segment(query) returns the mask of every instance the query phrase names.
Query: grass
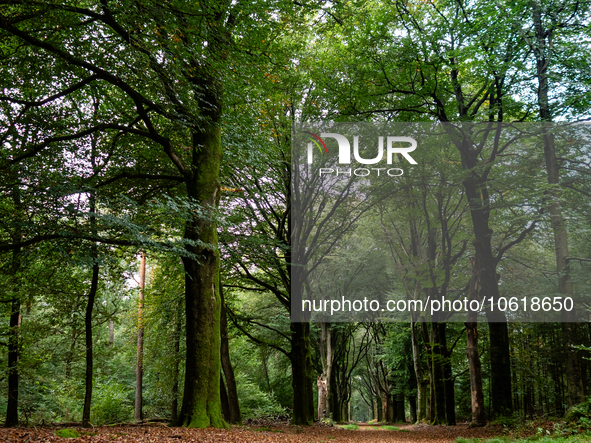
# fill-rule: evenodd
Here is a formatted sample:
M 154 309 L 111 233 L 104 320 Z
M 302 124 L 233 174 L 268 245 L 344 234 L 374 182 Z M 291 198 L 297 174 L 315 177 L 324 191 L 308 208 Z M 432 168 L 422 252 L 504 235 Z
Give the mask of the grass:
M 336 425 L 340 428 L 347 430 L 358 430 L 359 428 L 359 426 L 355 424 L 349 424 L 345 425 Z
M 395 426 L 385 425 L 387 426 L 381 426 L 381 430 L 382 429 L 389 431 L 400 431 L 400 428 L 399 428 Z

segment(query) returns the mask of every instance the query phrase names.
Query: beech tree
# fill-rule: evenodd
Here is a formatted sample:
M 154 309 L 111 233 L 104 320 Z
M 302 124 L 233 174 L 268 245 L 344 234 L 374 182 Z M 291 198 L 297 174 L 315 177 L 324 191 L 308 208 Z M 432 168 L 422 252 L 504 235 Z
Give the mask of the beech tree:
M 14 163 L 20 156 L 32 158 L 57 149 L 60 142 L 79 143 L 95 133 L 110 141 L 101 152 L 107 160 L 117 150 L 128 159 L 106 174 L 96 186 L 116 186 L 129 181 L 136 186 L 156 187 L 179 183 L 191 208 L 185 215 L 182 237 L 186 246 L 183 261 L 186 274 L 185 288 L 187 347 L 184 395 L 178 424 L 196 427 L 225 426 L 221 413 L 219 386 L 220 360 L 220 307 L 216 211 L 220 196 L 219 174 L 222 156 L 221 133 L 225 77 L 240 64 L 240 55 L 259 52 L 268 32 L 279 23 L 286 9 L 278 12 L 281 1 L 244 5 L 240 2 L 147 2 L 143 3 L 98 1 L 82 6 L 75 2 L 54 3 L 6 1 L 0 14 L 0 29 L 8 41 L 7 66 L 35 66 L 41 86 L 28 89 L 16 78 L 6 85 L 2 99 L 19 109 L 13 131 L 19 131 L 31 115 L 45 107 L 53 118 L 68 114 L 65 104 L 84 110 L 88 103 L 88 91 L 92 90 L 102 98 L 98 112 L 84 112 L 38 134 L 36 141 L 25 146 L 9 160 Z M 11 244 L 13 250 L 34 240 L 30 238 Z M 54 231 L 44 237 L 60 237 Z M 108 241 L 91 235 L 93 241 Z M 149 168 L 142 160 L 151 158 Z M 118 243 L 132 244 L 130 239 Z

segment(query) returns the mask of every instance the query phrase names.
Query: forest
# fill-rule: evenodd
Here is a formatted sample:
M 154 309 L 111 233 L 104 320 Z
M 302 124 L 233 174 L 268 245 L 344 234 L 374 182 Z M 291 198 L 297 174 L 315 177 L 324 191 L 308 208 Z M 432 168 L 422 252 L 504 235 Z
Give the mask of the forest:
M 223 428 L 277 421 L 314 442 L 315 437 L 300 429 L 367 424 L 466 425 L 471 431 L 489 425 L 510 428 L 539 419 L 575 433 L 591 431 L 591 244 L 591 2 L 584 0 L 217 0 L 0 0 L 0 411 L 5 428 L 69 425 L 81 429 L 117 424 L 161 423 L 180 429 Z M 430 308 L 411 310 L 420 301 Z

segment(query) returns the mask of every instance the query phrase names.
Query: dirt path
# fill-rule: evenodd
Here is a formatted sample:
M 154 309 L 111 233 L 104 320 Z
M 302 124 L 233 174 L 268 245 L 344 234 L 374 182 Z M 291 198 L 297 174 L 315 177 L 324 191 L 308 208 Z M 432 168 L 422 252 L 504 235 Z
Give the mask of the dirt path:
M 235 427 L 230 430 L 171 428 L 164 426 L 144 425 L 142 426 L 127 426 L 103 427 L 91 429 L 74 428 L 82 435 L 78 438 L 64 438 L 56 436 L 54 428 L 24 428 L 0 429 L 0 442 L 13 443 L 46 442 L 85 442 L 154 443 L 190 442 L 209 443 L 253 443 L 260 442 L 283 443 L 335 443 L 339 442 L 396 443 L 419 442 L 425 441 L 434 442 L 453 442 L 457 437 L 484 438 L 502 434 L 502 428 L 485 428 L 469 429 L 467 425 L 448 426 L 398 425 L 399 431 L 390 431 L 368 427 L 350 431 L 331 427 L 297 427 L 284 425 L 271 427 Z

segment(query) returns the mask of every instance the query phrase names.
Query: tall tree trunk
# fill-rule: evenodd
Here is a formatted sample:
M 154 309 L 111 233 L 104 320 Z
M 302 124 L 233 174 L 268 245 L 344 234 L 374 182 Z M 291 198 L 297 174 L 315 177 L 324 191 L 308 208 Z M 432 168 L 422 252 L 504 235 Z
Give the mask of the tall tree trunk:
M 318 403 L 318 418 L 321 419 L 321 411 L 326 417 L 330 417 L 331 411 L 329 397 L 330 399 L 331 391 L 330 385 L 332 369 L 332 348 L 331 325 L 323 321 L 320 325 L 321 331 L 319 343 L 320 352 L 320 356 L 323 372 L 320 377 L 323 382 L 323 388 L 325 391 L 325 400 L 323 410 L 320 406 L 320 396 Z
M 426 380 L 421 359 L 420 347 L 418 343 L 418 339 L 414 320 L 411 323 L 411 342 L 413 354 L 413 362 L 417 383 L 417 398 L 418 408 L 416 416 L 416 422 L 420 422 L 427 418 L 427 391 L 428 381 Z
M 446 322 L 439 323 L 440 331 L 440 345 L 443 358 L 443 374 L 445 382 L 445 390 L 446 416 L 448 425 L 456 425 L 455 400 L 455 385 L 452 373 L 451 360 L 451 354 L 448 348 L 447 343 Z
M 220 293 L 222 306 L 221 307 L 221 362 L 227 390 L 229 414 L 229 423 L 236 424 L 241 424 L 242 422 L 241 414 L 240 410 L 236 383 L 233 368 L 231 364 L 229 352 L 229 341 L 228 336 L 227 319 L 223 289 L 224 288 L 220 287 Z
M 215 210 L 218 206 L 220 197 L 219 177 L 222 153 L 220 128 L 221 110 L 221 86 L 206 72 L 194 78 L 196 92 L 202 97 L 199 104 L 205 121 L 203 128 L 193 134 L 192 163 L 185 171 L 187 194 L 188 198 L 202 207 L 201 211 L 195 210 L 194 218 L 185 222 L 184 239 L 191 243 L 186 248 L 194 255 L 182 257 L 185 271 L 186 334 L 186 368 L 183 401 L 177 424 L 189 427 L 228 427 L 222 417 L 219 376 L 221 369 L 221 304 L 219 278 L 219 259 L 217 229 L 215 221 Z M 202 211 L 209 212 L 204 216 L 197 215 Z
M 8 362 L 7 373 L 8 379 L 7 406 L 5 427 L 18 426 L 19 387 L 19 370 L 18 366 L 20 342 L 21 305 L 20 301 L 19 290 L 21 286 L 18 275 L 21 268 L 21 248 L 19 247 L 12 251 L 11 269 L 11 273 L 14 280 L 12 285 L 13 291 L 12 299 L 10 303 L 11 308 L 9 321 L 8 342 Z M 20 194 L 20 190 L 18 186 L 14 186 L 12 190 L 12 198 L 18 218 L 24 217 Z M 22 234 L 18 226 L 13 235 L 12 239 L 15 243 L 20 242 L 22 238 Z
M 446 408 L 445 387 L 445 383 L 443 367 L 444 360 L 443 351 L 441 345 L 442 339 L 440 335 L 442 330 L 439 323 L 431 323 L 431 366 L 433 374 L 432 378 L 433 382 L 433 391 L 434 397 L 433 401 L 434 409 L 434 414 L 431 419 L 431 424 L 436 425 L 446 423 Z
M 469 366 L 471 397 L 472 421 L 470 426 L 475 427 L 486 426 L 486 420 L 482 380 L 481 363 L 478 348 L 478 333 L 477 312 L 470 309 L 467 314 L 467 321 L 466 325 L 467 333 L 467 346 L 466 350 Z M 470 283 L 470 301 L 474 300 L 478 301 L 479 269 L 475 258 L 472 258 L 472 273 Z
M 224 378 L 222 373 L 220 373 L 220 396 L 222 409 L 222 413 L 223 417 L 226 422 L 230 422 L 230 410 L 228 400 L 228 396 L 226 388 L 224 382 Z
M 9 327 L 8 348 L 8 394 L 7 409 L 5 427 L 12 427 L 18 425 L 18 409 L 19 387 L 19 374 L 18 370 L 19 348 L 20 305 L 19 299 L 15 297 L 11 303 L 11 311 Z M 15 250 L 14 254 L 19 253 Z
M 293 408 L 292 424 L 299 425 L 308 425 L 312 423 L 314 418 L 312 388 L 313 386 L 313 380 L 311 376 L 312 369 L 309 338 L 309 323 L 305 322 L 299 323 L 291 323 L 291 338 L 292 348 L 289 354 L 292 368 Z
M 496 258 L 494 257 L 491 243 L 493 231 L 489 226 L 490 208 L 490 202 L 487 184 L 487 172 L 478 171 L 479 161 L 478 152 L 474 147 L 474 142 L 471 134 L 462 134 L 458 147 L 461 153 L 463 169 L 470 171 L 470 175 L 462 182 L 470 205 L 470 211 L 474 235 L 475 258 L 479 268 L 479 296 L 494 303 L 499 299 L 498 283 L 496 269 Z M 497 309 L 487 313 L 490 341 L 491 387 L 493 415 L 497 416 L 508 415 L 512 414 L 512 401 L 511 374 L 509 340 L 506 315 Z M 496 133 L 501 130 L 499 125 Z
M 544 28 L 542 21 L 542 9 L 538 1 L 532 2 L 534 27 L 536 36 L 536 43 L 533 48 L 533 52 L 536 58 L 536 73 L 538 81 L 538 91 L 537 98 L 540 118 L 542 122 L 542 129 L 547 180 L 550 188 L 548 194 L 550 199 L 549 210 L 554 238 L 555 251 L 559 293 L 564 297 L 573 297 L 573 287 L 570 275 L 568 237 L 566 222 L 562 213 L 560 183 L 560 170 L 556 154 L 554 138 L 549 125 L 552 120 L 548 95 L 549 87 L 547 72 L 552 57 L 551 53 L 552 49 L 548 48 L 547 41 L 553 34 Z M 565 361 L 565 372 L 567 383 L 567 398 L 569 407 L 583 401 L 583 388 L 581 368 L 578 354 L 571 345 L 577 344 L 578 336 L 578 324 L 574 323 L 576 309 L 569 312 L 564 310 L 561 314 L 562 326 L 562 342 Z
M 82 426 L 89 427 L 90 425 L 90 417 L 92 396 L 93 384 L 93 349 L 92 326 L 92 314 L 97 291 L 99 270 L 99 264 L 95 263 L 92 269 L 91 287 L 89 292 L 85 316 L 85 334 L 86 356 L 85 381 L 85 395 L 82 420 Z
M 92 244 L 91 257 L 93 262 L 91 284 L 85 314 L 85 336 L 86 356 L 85 379 L 85 394 L 82 419 L 82 426 L 87 427 L 91 427 L 90 419 L 93 385 L 93 348 L 92 325 L 92 315 L 97 292 L 99 275 L 98 252 L 96 244 Z M 97 224 L 96 195 L 95 191 L 91 191 L 89 200 L 90 212 L 90 220 L 91 232 L 93 236 L 97 236 Z M 93 148 L 93 167 L 94 165 L 94 146 Z
M 136 366 L 135 406 L 134 413 L 134 420 L 139 421 L 143 420 L 143 357 L 144 337 L 143 310 L 144 300 L 145 278 L 146 265 L 145 252 L 141 250 L 139 281 L 138 320 L 137 343 Z

